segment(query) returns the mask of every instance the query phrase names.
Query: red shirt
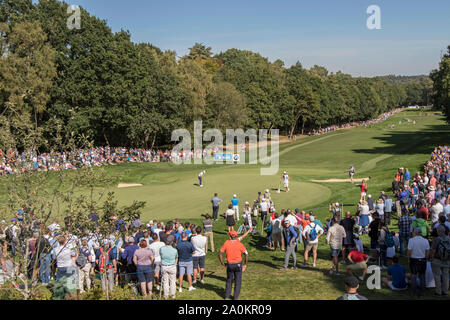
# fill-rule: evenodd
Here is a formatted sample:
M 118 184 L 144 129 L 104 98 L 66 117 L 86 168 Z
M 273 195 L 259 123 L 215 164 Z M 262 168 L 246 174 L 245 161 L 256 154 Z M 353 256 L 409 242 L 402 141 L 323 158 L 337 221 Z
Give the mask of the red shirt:
M 350 251 L 349 258 L 351 258 L 354 263 L 357 263 L 365 261 L 365 260 L 368 256 L 367 255 L 363 253 L 358 251 L 359 250 L 355 250 L 351 252 Z

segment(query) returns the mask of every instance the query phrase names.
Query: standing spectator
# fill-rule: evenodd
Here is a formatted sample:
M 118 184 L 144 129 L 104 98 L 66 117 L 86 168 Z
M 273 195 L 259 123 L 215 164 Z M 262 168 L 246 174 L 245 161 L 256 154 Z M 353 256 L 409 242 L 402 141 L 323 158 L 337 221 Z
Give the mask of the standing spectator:
M 327 242 L 330 246 L 332 258 L 332 262 L 333 264 L 330 269 L 330 275 L 334 274 L 339 276 L 339 272 L 338 270 L 339 266 L 338 257 L 340 253 L 342 246 L 343 240 L 346 236 L 345 229 L 340 225 L 336 219 L 332 219 L 333 224 L 330 228 L 327 233 L 327 239 L 326 237 Z M 335 272 L 333 271 L 335 268 Z
M 111 291 L 114 289 L 115 277 L 116 272 L 117 274 L 117 261 L 116 259 L 117 255 L 114 249 L 110 247 L 110 242 L 106 239 L 102 240 L 102 246 L 98 250 L 96 254 L 96 263 L 99 267 L 99 270 L 101 274 L 101 283 L 103 290 L 106 290 L 106 286 Z
M 233 207 L 232 204 L 230 204 L 228 205 L 228 209 L 225 213 L 226 219 L 226 223 L 228 227 L 228 232 L 234 230 L 235 220 L 235 211 L 231 208 Z
M 154 255 L 153 250 L 148 249 L 147 241 L 142 237 L 139 242 L 139 249 L 136 250 L 133 257 L 133 261 L 136 266 L 138 280 L 140 284 L 143 296 L 147 296 L 147 288 L 148 290 L 148 295 L 151 296 L 154 276 L 152 267 L 154 260 Z
M 231 200 L 233 208 L 231 208 L 235 211 L 236 217 L 236 221 L 239 221 L 239 199 L 238 199 L 236 194 L 234 194 L 233 197 L 233 199 Z
M 360 228 L 359 233 L 362 234 L 367 233 L 368 231 L 368 227 L 370 223 L 369 218 L 369 206 L 368 206 L 366 201 L 364 200 L 360 202 L 359 210 L 360 214 L 359 219 L 359 224 Z
M 410 266 L 411 274 L 411 294 L 414 295 L 418 294 L 419 296 L 424 294 L 425 286 L 426 259 L 429 257 L 430 246 L 428 240 L 422 237 L 422 230 L 419 226 L 413 230 L 413 237 L 409 240 L 408 247 L 408 254 Z M 421 289 L 417 290 L 417 277 L 420 281 L 420 288 Z
M 175 239 L 173 235 L 169 235 L 166 239 L 165 246 L 160 248 L 162 280 L 163 291 L 164 293 L 164 298 L 168 299 L 170 295 L 175 300 L 176 288 L 176 279 L 178 256 L 178 251 L 172 246 Z
M 431 262 L 431 266 L 433 273 L 435 281 L 435 296 L 448 296 L 449 282 L 450 253 L 450 239 L 448 235 L 445 235 L 445 228 L 442 224 L 436 227 L 437 237 L 434 238 L 432 246 L 431 256 L 430 258 Z
M 411 175 L 408 168 L 407 169 L 406 167 L 405 172 L 403 176 L 403 182 L 405 186 L 409 186 L 410 179 Z
M 429 210 L 431 214 L 431 220 L 432 224 L 438 223 L 439 215 L 444 212 L 442 204 L 436 199 L 435 198 L 432 202 L 432 205 L 430 209 Z
M 209 237 L 209 240 L 211 248 L 211 252 L 215 252 L 214 248 L 213 229 L 213 222 L 209 214 L 206 214 L 205 217 L 206 218 L 203 222 L 204 234 L 208 240 Z M 205 254 L 208 250 L 208 243 L 206 243 Z
M 123 249 L 122 250 L 121 257 L 124 261 L 125 259 L 126 267 L 126 273 L 125 277 L 127 282 L 133 281 L 137 279 L 136 274 L 136 267 L 133 260 L 134 255 L 135 251 L 139 249 L 139 246 L 136 244 L 134 244 L 135 240 L 134 238 L 130 236 L 127 240 L 128 240 L 128 245 Z
M 320 236 L 324 233 L 324 230 L 320 226 L 315 223 L 315 218 L 312 216 L 310 216 L 310 224 L 307 225 L 303 231 L 303 237 L 307 238 L 308 243 L 305 250 L 304 255 L 304 263 L 301 267 L 306 267 L 306 264 L 308 260 L 308 254 L 311 249 L 312 249 L 313 253 L 313 267 L 316 267 L 317 252 L 318 244 Z
M 200 283 L 204 285 L 205 261 L 206 253 L 207 239 L 205 236 L 201 235 L 202 229 L 199 225 L 195 228 L 196 235 L 191 237 L 191 242 L 193 246 L 195 251 L 193 255 L 193 285 L 195 285 L 197 281 L 197 274 L 201 275 L 200 276 Z
M 57 273 L 55 279 L 56 281 L 64 277 L 76 276 L 76 269 L 75 262 L 77 255 L 75 251 L 67 245 L 67 238 L 64 236 L 58 236 L 58 245 L 55 250 Z
M 350 211 L 346 211 L 346 214 L 345 219 L 341 220 L 339 224 L 343 226 L 346 233 L 346 236 L 343 241 L 342 254 L 343 260 L 340 262 L 345 263 L 346 251 L 347 249 L 349 253 L 350 252 L 354 245 L 354 235 L 353 230 L 354 232 L 355 221 L 352 217 Z
M 192 255 L 195 251 L 194 247 L 191 242 L 188 241 L 188 234 L 184 231 L 181 236 L 182 241 L 177 244 L 178 255 L 179 259 L 178 263 L 179 269 L 179 292 L 182 292 L 182 283 L 184 274 L 186 274 L 189 286 L 189 291 L 196 290 L 192 285 L 193 263 L 193 259 Z
M 160 290 L 159 283 L 160 274 L 161 270 L 161 262 L 160 249 L 165 245 L 163 242 L 159 241 L 159 236 L 155 233 L 153 233 L 152 236 L 153 241 L 150 245 L 149 248 L 153 251 L 154 257 L 154 266 L 153 266 L 155 282 L 156 290 Z
M 95 210 L 93 209 L 92 208 L 90 215 L 89 213 L 88 217 L 92 222 L 97 223 L 99 219 L 99 217 Z
M 357 278 L 353 276 L 348 276 L 350 277 L 345 278 L 345 284 L 346 294 L 337 298 L 337 300 L 368 300 L 367 298 L 358 294 L 357 291 L 359 287 L 359 282 Z
M 393 201 L 392 200 L 387 193 L 386 195 L 385 193 L 384 208 L 384 217 L 385 225 L 389 226 L 391 221 L 391 217 L 393 205 Z
M 426 220 L 422 218 L 422 216 L 420 212 L 418 210 L 416 213 L 416 220 L 415 218 L 412 222 L 412 227 L 413 229 L 417 228 L 421 228 L 421 236 L 427 238 L 429 233 L 429 227 Z
M 282 232 L 282 230 L 283 232 L 281 219 L 278 217 L 278 213 L 274 213 L 274 218 L 271 222 L 272 228 L 272 239 L 274 246 L 274 250 L 276 250 L 279 243 L 281 251 L 285 250 L 284 249 L 284 242 Z
M 79 255 L 77 260 L 77 264 L 80 270 L 79 281 L 79 285 L 80 293 L 84 293 L 84 281 L 86 281 L 86 286 L 87 290 L 91 290 L 91 280 L 90 275 L 92 266 L 92 262 L 95 262 L 95 253 L 92 248 L 89 248 L 87 239 L 85 239 L 81 241 L 81 247 L 79 251 Z
M 299 236 L 292 225 L 291 226 L 290 220 L 286 219 L 284 221 L 285 224 L 284 233 L 285 240 L 286 250 L 284 257 L 284 263 L 283 270 L 286 270 L 288 267 L 290 256 L 294 257 L 293 258 L 293 269 L 296 269 L 297 262 L 295 250 L 296 244 L 296 240 Z
M 219 206 L 222 201 L 222 199 L 218 198 L 218 194 L 216 192 L 211 200 L 213 213 L 212 212 L 214 221 L 217 221 L 218 218 Z
M 402 211 L 402 216 L 398 221 L 399 233 L 400 251 L 400 255 L 402 256 L 406 256 L 405 248 L 405 244 L 406 244 L 406 248 L 410 238 L 412 225 L 412 221 L 411 217 L 409 217 L 407 209 Z
M 246 269 L 248 261 L 248 253 L 246 249 L 242 243 L 237 239 L 238 235 L 236 231 L 232 230 L 234 231 L 229 232 L 230 239 L 225 242 L 220 250 L 219 255 L 219 259 L 222 266 L 226 266 L 227 270 L 227 277 L 226 284 L 225 299 L 231 298 L 232 285 L 234 281 L 234 300 L 238 300 L 240 292 L 242 279 L 242 274 Z M 227 264 L 224 263 L 223 256 L 224 252 L 226 256 Z M 245 256 L 245 261 L 242 265 L 242 254 L 246 255 Z
M 369 232 L 371 251 L 371 255 L 372 259 L 376 260 L 377 256 L 377 250 L 379 247 L 378 238 L 379 240 L 380 221 L 379 217 L 377 213 L 374 213 L 373 216 L 374 220 L 370 223 L 369 228 Z

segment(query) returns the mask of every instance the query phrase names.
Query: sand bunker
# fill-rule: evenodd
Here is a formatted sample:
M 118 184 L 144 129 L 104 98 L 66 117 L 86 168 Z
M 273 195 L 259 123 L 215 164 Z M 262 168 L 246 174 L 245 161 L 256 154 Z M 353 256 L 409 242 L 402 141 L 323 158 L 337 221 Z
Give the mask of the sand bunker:
M 313 182 L 330 183 L 348 182 L 351 182 L 351 179 L 329 179 L 327 180 L 310 180 Z M 361 183 L 363 179 L 367 181 L 370 180 L 370 177 L 366 177 L 366 178 L 353 179 L 353 182 L 357 182 Z
M 118 186 L 118 188 L 122 188 L 133 187 L 143 186 L 142 184 L 136 183 L 119 183 Z

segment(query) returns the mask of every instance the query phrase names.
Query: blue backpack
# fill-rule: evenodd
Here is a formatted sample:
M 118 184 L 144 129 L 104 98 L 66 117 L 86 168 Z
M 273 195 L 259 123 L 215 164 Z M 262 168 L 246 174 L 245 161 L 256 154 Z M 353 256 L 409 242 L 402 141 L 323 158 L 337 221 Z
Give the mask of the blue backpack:
M 314 227 L 312 228 L 311 229 L 309 233 L 310 240 L 313 241 L 317 239 L 317 235 L 316 226 L 317 226 L 314 222 Z
M 391 233 L 387 232 L 385 238 L 385 244 L 389 249 L 389 247 L 393 247 L 395 244 L 393 237 L 393 235 Z

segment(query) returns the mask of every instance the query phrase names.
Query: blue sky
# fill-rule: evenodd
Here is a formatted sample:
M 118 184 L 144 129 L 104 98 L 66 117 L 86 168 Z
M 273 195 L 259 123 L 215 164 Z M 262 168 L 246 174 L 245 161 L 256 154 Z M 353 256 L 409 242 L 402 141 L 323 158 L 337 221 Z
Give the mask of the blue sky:
M 193 0 L 65 0 L 69 4 L 82 6 L 93 15 L 106 20 L 113 31 L 130 30 L 133 42 L 148 42 L 165 50 L 175 50 L 179 56 L 183 56 L 196 41 L 212 47 L 213 52 L 217 53 L 232 48 L 245 49 L 257 52 L 271 60 L 281 59 L 288 66 L 298 61 L 308 68 L 316 64 L 321 65 L 334 72 L 339 70 L 357 76 L 372 76 L 390 74 L 410 75 L 427 74 L 438 65 L 441 55 L 450 43 L 450 0 L 424 0 L 308 0 L 243 0 L 239 1 Z M 366 26 L 366 21 L 369 16 L 366 12 L 367 7 L 374 4 L 381 8 L 381 30 L 369 30 Z

